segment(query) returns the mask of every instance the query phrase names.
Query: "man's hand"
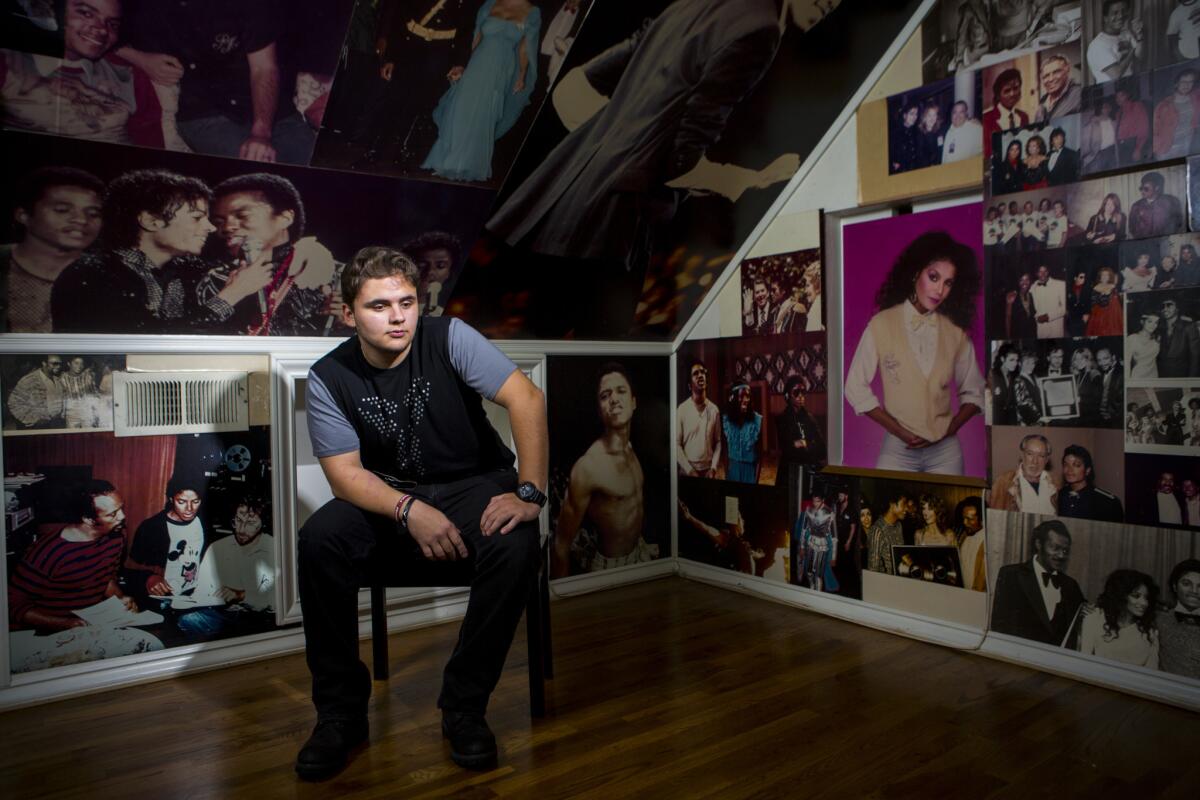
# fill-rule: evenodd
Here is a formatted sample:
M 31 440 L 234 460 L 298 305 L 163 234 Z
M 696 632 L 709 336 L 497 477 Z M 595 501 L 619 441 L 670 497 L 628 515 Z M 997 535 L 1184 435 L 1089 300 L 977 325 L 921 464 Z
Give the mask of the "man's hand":
M 447 72 L 447 80 L 453 83 L 457 82 L 462 76 L 465 70 L 463 66 L 454 66 Z
M 131 613 L 138 613 L 139 610 L 135 600 L 131 597 L 122 595 L 118 595 L 118 597 L 126 609 Z
M 276 151 L 269 138 L 251 135 L 241 143 L 239 150 L 239 157 L 246 160 L 262 162 L 276 162 Z
M 447 517 L 437 509 L 419 500 L 414 500 L 413 505 L 409 512 L 408 529 L 410 534 L 420 547 L 424 556 L 432 560 L 455 560 L 469 557 L 469 552 L 462 539 L 459 531 Z
M 329 284 L 336 268 L 336 263 L 330 250 L 314 237 L 303 237 L 294 244 L 295 255 L 290 266 L 289 273 L 299 288 L 319 288 Z
M 394 62 L 387 62 L 382 65 L 379 75 L 385 81 L 391 82 L 394 70 Z
M 171 587 L 163 578 L 156 576 L 152 576 L 147 582 L 147 590 L 150 595 L 164 596 L 168 596 L 173 594 Z
M 502 534 L 510 533 L 519 523 L 536 519 L 541 509 L 539 505 L 523 501 L 513 493 L 506 493 L 493 497 L 484 511 L 480 523 L 481 532 L 487 537 L 498 531 Z
M 182 63 L 174 56 L 162 53 L 145 54 L 140 65 L 149 76 L 153 82 L 164 85 L 173 85 L 179 83 L 185 72 Z

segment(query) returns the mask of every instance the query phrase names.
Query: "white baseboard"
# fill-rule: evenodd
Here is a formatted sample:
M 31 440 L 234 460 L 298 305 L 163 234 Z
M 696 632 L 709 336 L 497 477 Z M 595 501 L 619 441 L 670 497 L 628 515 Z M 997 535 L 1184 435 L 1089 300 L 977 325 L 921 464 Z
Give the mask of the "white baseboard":
M 829 616 L 896 634 L 957 649 L 975 650 L 981 645 L 985 632 L 981 629 L 910 613 L 901 612 L 868 603 L 778 582 L 684 559 L 679 559 L 680 576 L 814 611 Z
M 1193 710 L 1200 710 L 1200 681 L 1159 671 L 1086 656 L 1078 652 L 997 633 L 989 633 L 980 651 L 982 655 L 1041 670 L 1072 679 Z
M 569 597 L 655 579 L 668 575 L 676 574 L 678 570 L 676 560 L 672 558 L 664 558 L 655 561 L 556 579 L 551 582 L 550 591 L 552 598 Z

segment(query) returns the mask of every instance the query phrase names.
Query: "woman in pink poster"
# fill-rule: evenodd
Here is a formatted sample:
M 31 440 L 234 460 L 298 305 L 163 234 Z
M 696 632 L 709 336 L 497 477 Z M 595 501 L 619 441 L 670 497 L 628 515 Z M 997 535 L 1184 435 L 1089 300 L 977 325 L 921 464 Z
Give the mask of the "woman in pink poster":
M 976 317 L 981 279 L 976 251 L 943 230 L 926 228 L 906 244 L 895 259 L 874 298 L 874 311 L 858 340 L 845 382 L 845 396 L 856 415 L 868 418 L 884 432 L 874 465 L 879 469 L 964 475 L 964 454 L 957 432 L 982 409 L 985 383 L 978 364 L 972 333 Z M 847 425 L 847 465 L 851 461 L 851 426 Z M 878 393 L 871 387 L 878 374 L 882 392 Z

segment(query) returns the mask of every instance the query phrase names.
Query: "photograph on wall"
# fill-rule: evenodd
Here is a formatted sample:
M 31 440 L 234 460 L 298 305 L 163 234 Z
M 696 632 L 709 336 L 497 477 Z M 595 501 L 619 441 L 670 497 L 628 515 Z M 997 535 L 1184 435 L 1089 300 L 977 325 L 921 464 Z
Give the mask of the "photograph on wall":
M 1200 140 L 1198 136 L 1200 109 L 1200 61 L 1193 60 L 1157 70 L 1153 74 L 1154 109 L 1153 116 L 1153 153 L 1155 160 L 1163 161 L 1188 156 L 1200 151 Z
M 679 557 L 705 564 L 781 582 L 787 582 L 788 567 L 789 496 L 796 490 L 785 480 L 772 487 L 726 482 L 716 483 L 681 477 L 678 484 Z
M 553 546 L 551 576 L 557 578 L 643 563 L 670 556 L 669 455 L 663 432 L 669 425 L 669 369 L 666 357 L 550 356 L 547 365 L 548 422 L 551 433 L 549 502 Z
M 820 247 L 798 251 L 744 259 L 740 267 L 742 336 L 758 336 L 797 332 L 819 332 L 825 330 L 823 302 L 823 273 L 822 252 Z
M 1181 233 L 1186 230 L 1186 211 L 1187 189 L 1185 168 L 1181 166 L 1157 166 L 1150 168 L 1081 182 L 1071 185 L 1067 206 L 1070 223 L 1084 231 L 1083 239 L 1067 243 L 1085 245 L 1118 243 L 1127 239 L 1153 238 Z
M 1085 175 L 1131 167 L 1154 160 L 1152 129 L 1152 114 L 1155 108 L 1150 73 L 1141 74 L 1089 86 L 1083 89 L 1081 123 L 1082 149 L 1082 170 Z
M 1155 453 L 1200 456 L 1200 384 L 1192 382 L 1183 385 L 1146 387 L 1130 386 L 1127 390 L 1125 451 L 1132 453 Z
M 986 590 L 983 501 L 979 487 L 954 482 L 950 479 L 936 481 L 907 479 L 895 473 L 875 473 L 853 470 L 854 475 L 830 475 L 830 481 L 850 481 L 837 487 L 839 497 L 843 486 L 849 490 L 852 515 L 864 537 L 859 546 L 862 567 L 871 572 L 959 587 L 982 592 Z
M 16 183 L 0 218 L 8 223 L 4 241 L 12 245 L 2 266 L 0 306 L 5 329 L 18 332 L 344 336 L 349 331 L 340 321 L 340 276 L 342 267 L 365 245 L 403 247 L 421 267 L 419 298 L 426 312 L 439 313 L 493 197 L 490 191 L 473 188 L 224 159 L 0 132 L 0 161 Z M 143 213 L 156 220 L 148 230 L 140 225 Z
M 125 369 L 125 357 L 118 355 L 52 353 L 48 354 L 0 355 L 0 385 L 3 389 L 3 432 L 5 436 L 56 433 L 74 433 L 87 430 L 113 430 L 113 401 L 112 372 Z
M 8 530 L 8 585 L 11 670 L 18 673 L 268 631 L 275 628 L 275 554 L 270 515 L 271 478 L 269 428 L 252 426 L 247 432 L 113 438 L 109 433 L 84 432 L 74 436 L 30 436 L 6 440 L 4 456 L 6 507 L 19 525 Z
M 992 197 L 987 206 L 983 219 L 983 240 L 992 258 L 1011 259 L 1048 250 L 1055 250 L 1076 244 L 1084 230 L 1071 222 L 1070 208 L 1072 185 L 1064 185 L 1024 191 L 1013 194 Z M 996 267 L 1010 273 L 1013 268 L 997 261 Z
M 530 130 L 453 297 L 453 312 L 485 332 L 525 337 L 590 339 L 669 338 L 682 326 L 877 62 L 919 3 L 864 0 L 851 8 L 824 0 L 788 0 L 784 9 L 769 0 L 732 4 L 703 0 L 669 3 L 659 0 L 590 13 L 566 59 L 551 98 Z M 812 122 L 798 130 L 788 110 Z M 862 14 L 870 14 L 878 25 L 861 26 Z M 683 293 L 687 302 L 671 303 L 674 293 Z
M 854 286 L 846 286 L 843 312 L 846 373 L 842 463 L 850 466 L 983 477 L 986 473 L 986 443 L 983 416 L 985 385 L 982 367 L 986 354 L 983 332 L 982 249 L 978 232 L 983 208 L 977 203 L 846 226 L 843 235 L 843 258 L 846 274 L 855 276 Z
M 1120 522 L 1125 517 L 1126 493 L 1125 486 L 1124 435 L 1121 429 L 1042 427 L 994 427 L 991 431 L 992 482 L 986 498 L 988 507 L 993 509 Z
M 1011 257 L 1000 251 L 988 252 L 989 290 L 987 297 L 989 337 L 995 339 L 1055 339 L 1064 337 L 1068 324 L 1068 294 L 1066 281 L 1071 262 L 1068 251 L 1060 249 L 1033 250 Z M 1031 213 L 1029 225 L 1021 224 L 1039 231 L 1044 229 L 1043 219 L 1053 226 L 1066 218 L 1062 216 L 1061 201 L 1056 201 L 1049 217 L 1042 217 L 1036 209 Z
M 1126 350 L 1130 361 L 1129 374 L 1131 381 L 1144 381 L 1162 379 L 1200 379 L 1200 334 L 1196 322 L 1200 317 L 1200 288 L 1142 292 L 1128 295 L 1126 299 L 1127 324 L 1126 329 Z
M 862 600 L 862 572 L 867 560 L 867 536 L 874 523 L 871 507 L 862 504 L 856 476 L 805 468 L 803 472 L 799 502 L 792 524 L 789 541 L 788 582 L 818 591 Z
M 312 161 L 314 166 L 496 186 L 502 181 L 588 13 L 592 0 L 553 0 L 541 3 L 450 0 L 425 7 L 395 0 L 357 0 L 328 107 Z
M 1187 187 L 1189 215 L 1188 228 L 1192 231 L 1200 232 L 1200 157 L 1192 156 L 1187 161 Z
M 991 367 L 988 378 L 989 400 L 989 424 L 995 426 L 1041 426 L 1099 428 L 1121 428 L 1125 423 L 1123 396 L 1125 381 L 1121 362 L 1123 342 L 1120 337 L 1090 337 L 1031 341 L 991 341 Z
M 1200 460 L 1194 457 L 1157 454 L 1132 453 L 1125 455 L 1125 464 L 1127 511 L 1126 522 L 1163 527 L 1179 527 L 1200 528 Z
M 977 73 L 965 72 L 950 78 L 887 97 L 888 143 L 888 174 L 893 175 L 955 162 L 979 156 L 983 151 L 980 90 Z
M 30 39 L 28 47 L 6 36 L 0 60 L 4 67 L 0 125 L 6 129 L 269 162 L 308 164 L 349 16 L 350 0 L 246 3 L 229 0 L 201 3 L 106 0 L 31 1 L 21 4 L 31 9 L 23 26 L 41 34 Z M 41 42 L 51 26 L 61 31 L 61 50 L 46 54 Z
M 1074 114 L 1050 121 L 1031 124 L 1023 128 L 995 132 L 991 149 L 990 182 L 985 184 L 993 195 L 1008 194 L 1051 186 L 1060 186 L 1077 181 L 1080 175 L 1080 115 Z
M 1120 247 L 1119 263 L 1121 283 L 1126 292 L 1133 292 L 1154 289 L 1173 289 L 1200 286 L 1200 257 L 1196 254 L 1200 246 L 1200 234 L 1185 233 L 1153 239 L 1145 239 L 1123 242 Z
M 975 69 L 1011 59 L 1023 53 L 1078 41 L 1083 26 L 1079 0 L 1054 3 L 1038 2 L 1034 0 L 976 0 L 969 2 L 954 0 L 939 0 L 922 23 L 920 32 L 924 81 L 931 82 L 963 69 Z
M 989 561 L 994 589 L 991 605 L 990 631 L 1052 647 L 1072 650 L 1088 656 L 1194 679 L 1200 678 L 1200 639 L 1194 631 L 1200 620 L 1200 543 L 1192 532 L 1020 514 L 988 513 Z
M 1074 41 L 985 66 L 979 70 L 983 109 L 984 155 L 992 159 L 997 134 L 1017 130 L 1031 124 L 1048 123 L 1080 112 L 1079 50 L 1078 42 Z
M 1200 57 L 1197 32 L 1200 19 L 1191 0 L 1083 0 L 1084 40 L 1087 65 L 1088 83 L 1099 83 L 1142 73 L 1154 68 Z
M 765 337 L 694 340 L 684 343 L 677 355 L 677 427 L 675 434 L 675 459 L 680 475 L 717 478 L 734 482 L 774 485 L 785 478 L 789 465 L 824 465 L 827 455 L 828 429 L 828 383 L 825 333 L 792 334 Z

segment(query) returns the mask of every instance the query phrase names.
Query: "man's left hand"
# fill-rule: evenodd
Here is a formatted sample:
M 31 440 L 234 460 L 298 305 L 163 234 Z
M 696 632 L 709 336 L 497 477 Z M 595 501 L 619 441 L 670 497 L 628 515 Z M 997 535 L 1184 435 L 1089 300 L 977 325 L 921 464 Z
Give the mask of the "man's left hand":
M 481 532 L 487 537 L 498 531 L 502 534 L 510 533 L 519 523 L 536 519 L 541 509 L 539 505 L 523 501 L 513 493 L 506 493 L 493 497 L 484 511 L 480 523 Z

